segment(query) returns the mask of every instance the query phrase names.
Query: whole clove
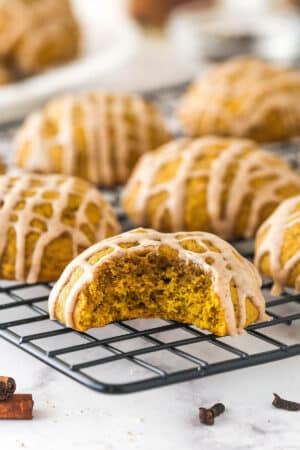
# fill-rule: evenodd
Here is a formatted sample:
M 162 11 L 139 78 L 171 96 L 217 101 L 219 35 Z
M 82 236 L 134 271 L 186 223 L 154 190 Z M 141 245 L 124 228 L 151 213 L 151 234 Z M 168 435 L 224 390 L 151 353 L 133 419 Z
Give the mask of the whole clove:
M 10 377 L 8 377 L 0 376 L 0 401 L 4 401 L 8 399 L 11 395 L 13 395 L 16 389 L 16 384 L 14 379 Z
M 220 403 L 217 403 L 211 407 L 211 409 L 213 412 L 215 417 L 216 417 L 224 413 L 225 412 L 225 408 L 224 404 Z
M 274 393 L 274 398 L 272 403 L 274 407 L 288 411 L 300 411 L 300 403 L 287 400 L 284 399 L 279 396 L 278 394 Z
M 214 418 L 224 413 L 225 409 L 225 406 L 221 403 L 217 403 L 210 408 L 199 407 L 199 417 L 200 423 L 207 425 L 214 425 Z

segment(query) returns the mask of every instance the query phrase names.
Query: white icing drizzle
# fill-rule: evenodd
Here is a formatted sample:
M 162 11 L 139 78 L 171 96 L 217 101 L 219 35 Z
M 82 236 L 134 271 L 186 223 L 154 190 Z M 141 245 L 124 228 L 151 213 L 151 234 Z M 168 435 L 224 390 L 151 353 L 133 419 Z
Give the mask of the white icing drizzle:
M 186 127 L 193 135 L 200 132 L 213 133 L 220 131 L 219 124 L 221 119 L 223 133 L 239 137 L 248 136 L 251 130 L 262 123 L 263 119 L 269 111 L 281 111 L 281 124 L 289 135 L 294 136 L 299 130 L 300 108 L 300 77 L 298 72 L 276 67 L 262 61 L 254 59 L 237 58 L 214 68 L 205 76 L 197 80 L 184 97 L 179 108 L 179 115 Z M 240 104 L 234 106 L 234 110 L 230 111 L 227 105 L 233 101 Z
M 157 151 L 144 155 L 139 162 L 127 185 L 123 194 L 123 202 L 125 210 L 137 225 L 146 226 L 150 225 L 156 229 L 161 229 L 163 215 L 167 210 L 171 218 L 170 231 L 180 231 L 186 229 L 185 218 L 185 204 L 187 196 L 187 187 L 189 179 L 199 179 L 199 190 L 203 184 L 207 185 L 206 204 L 212 231 L 226 239 L 234 238 L 234 229 L 242 205 L 248 195 L 253 196 L 248 222 L 243 234 L 246 239 L 252 237 L 260 223 L 260 214 L 264 207 L 271 203 L 277 204 L 282 200 L 282 196 L 278 193 L 279 189 L 292 183 L 300 189 L 300 180 L 285 162 L 257 148 L 253 142 L 243 139 L 231 139 L 211 137 L 197 139 L 179 139 L 167 144 Z M 206 147 L 220 144 L 226 146 L 225 150 L 220 152 L 214 159 L 210 167 L 201 170 L 196 168 L 196 162 L 206 155 L 205 151 Z M 155 184 L 155 178 L 163 166 L 170 164 L 180 158 L 180 164 L 174 177 L 168 181 Z M 223 192 L 226 187 L 225 176 L 234 162 L 239 165 L 229 190 L 223 218 L 222 216 Z M 147 215 L 148 202 L 154 195 L 165 192 L 168 194 L 166 200 L 161 202 L 149 219 Z M 126 202 L 131 196 L 135 186 L 139 186 L 132 209 L 126 208 Z M 259 187 L 253 187 L 253 181 L 258 178 L 267 179 L 267 183 Z M 276 166 L 267 162 L 277 162 Z
M 63 159 L 61 173 L 72 175 L 79 175 L 77 158 L 79 150 L 75 135 L 75 128 L 79 126 L 83 133 L 86 144 L 87 179 L 95 184 L 111 186 L 115 184 L 124 183 L 127 179 L 132 168 L 129 160 L 136 151 L 135 160 L 140 155 L 151 149 L 166 142 L 170 135 L 166 128 L 162 117 L 158 110 L 138 96 L 120 95 L 114 95 L 98 92 L 89 94 L 67 95 L 53 101 L 42 111 L 35 112 L 29 116 L 17 134 L 15 142 L 17 164 L 23 148 L 30 146 L 23 165 L 26 170 L 52 174 L 55 170 L 51 149 L 58 147 L 62 149 Z M 44 130 L 48 122 L 56 123 L 57 131 L 53 137 L 45 137 Z M 76 107 L 82 111 L 82 119 L 78 125 L 74 116 Z M 154 143 L 150 133 L 151 128 L 155 133 Z M 130 114 L 129 121 L 126 115 Z
M 284 287 L 288 285 L 288 281 L 291 273 L 297 264 L 300 263 L 300 249 L 283 265 L 281 258 L 284 242 L 284 237 L 287 230 L 300 223 L 300 211 L 295 211 L 296 208 L 300 206 L 300 196 L 296 196 L 284 201 L 266 221 L 262 225 L 258 231 L 257 235 L 257 239 L 266 233 L 264 239 L 256 249 L 255 260 L 255 264 L 259 269 L 263 257 L 268 254 L 270 258 L 270 271 L 274 284 L 272 290 L 273 295 L 279 295 L 282 291 Z M 295 289 L 300 291 L 300 275 L 295 279 Z M 299 245 L 295 239 L 295 246 Z
M 75 269 L 79 267 L 84 271 L 72 287 L 66 300 L 64 313 L 66 326 L 74 327 L 73 315 L 80 292 L 91 282 L 99 271 L 99 269 L 105 262 L 116 259 L 125 254 L 137 254 L 141 249 L 149 247 L 155 254 L 161 245 L 169 246 L 178 252 L 178 258 L 187 263 L 191 262 L 205 272 L 211 275 L 214 292 L 218 295 L 224 312 L 228 334 L 234 335 L 242 332 L 246 324 L 246 298 L 250 299 L 258 310 L 260 321 L 267 320 L 269 316 L 265 315 L 265 302 L 260 288 L 261 280 L 256 268 L 246 259 L 241 257 L 231 245 L 214 235 L 203 232 L 196 232 L 167 234 L 148 229 L 136 229 L 102 241 L 94 245 L 75 258 L 66 268 L 50 294 L 49 303 L 50 318 L 56 319 L 56 306 L 63 288 L 69 281 Z M 230 289 L 230 284 L 233 279 L 235 284 L 239 301 L 239 324 L 236 319 Z M 203 254 L 187 250 L 182 247 L 182 243 L 188 240 L 193 240 L 204 249 Z M 98 252 L 109 247 L 113 251 L 104 256 L 93 265 L 88 262 L 89 258 Z M 132 248 L 122 248 L 119 244 L 129 242 L 136 243 Z M 219 249 L 219 252 L 209 249 L 210 244 Z
M 0 177 L 0 197 L 3 203 L 0 209 L 0 254 L 2 258 L 7 240 L 8 229 L 13 228 L 16 234 L 16 249 L 15 280 L 33 283 L 38 281 L 45 249 L 51 242 L 63 234 L 67 233 L 72 237 L 73 257 L 77 255 L 81 247 L 89 247 L 92 243 L 79 227 L 85 223 L 91 228 L 95 236 L 95 241 L 105 238 L 107 234 L 107 226 L 110 226 L 117 234 L 120 229 L 111 206 L 106 201 L 98 191 L 87 183 L 79 179 L 59 175 L 43 176 L 29 174 L 15 177 L 7 175 Z M 76 226 L 70 226 L 62 222 L 62 215 L 68 204 L 69 198 L 72 194 L 82 197 L 81 203 L 75 213 Z M 30 270 L 26 276 L 26 259 L 25 254 L 26 238 L 32 232 L 40 234 L 34 248 Z M 90 224 L 86 215 L 86 209 L 90 202 L 95 205 L 101 210 L 101 218 L 97 227 Z M 52 211 L 51 218 L 34 211 L 34 207 L 43 204 L 50 204 Z M 42 231 L 32 223 L 36 219 L 43 222 L 46 227 L 46 231 Z M 43 197 L 48 192 L 56 192 L 59 196 L 50 200 Z M 24 208 L 16 209 L 18 203 L 24 201 Z M 40 182 L 39 186 L 32 186 L 32 182 Z M 24 196 L 25 191 L 30 191 L 30 196 Z M 16 221 L 11 220 L 11 216 L 16 216 Z

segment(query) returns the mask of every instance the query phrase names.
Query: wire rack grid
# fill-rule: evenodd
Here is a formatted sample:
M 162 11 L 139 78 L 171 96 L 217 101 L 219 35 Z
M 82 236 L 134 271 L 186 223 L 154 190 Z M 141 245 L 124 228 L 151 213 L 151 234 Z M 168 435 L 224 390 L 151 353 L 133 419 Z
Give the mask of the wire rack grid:
M 268 314 L 272 317 L 271 321 L 251 325 L 244 335 L 236 338 L 218 337 L 189 325 L 160 320 L 134 320 L 117 322 L 100 329 L 96 329 L 81 333 L 49 320 L 47 302 L 51 284 L 38 284 L 29 286 L 24 284 L 1 281 L 0 286 L 0 336 L 45 363 L 86 386 L 100 392 L 113 394 L 130 393 L 198 378 L 300 355 L 300 314 L 300 295 L 288 290 L 279 297 L 271 297 L 270 292 L 271 282 L 265 281 L 263 285 L 263 291 L 266 297 Z M 235 243 L 239 251 L 248 257 L 252 256 L 252 242 Z M 119 216 L 125 230 L 130 227 L 123 214 L 119 210 Z M 117 194 L 109 193 L 110 200 L 117 202 Z
M 300 355 L 300 295 L 288 289 L 279 297 L 271 297 L 270 292 L 271 283 L 264 279 L 263 290 L 266 300 L 268 314 L 272 317 L 272 321 L 254 324 L 248 327 L 244 335 L 235 338 L 227 337 L 219 337 L 191 326 L 170 321 L 156 320 L 134 320 L 117 322 L 102 328 L 81 333 L 49 320 L 47 302 L 52 285 L 48 284 L 27 285 L 13 282 L 0 281 L 0 337 L 87 387 L 100 392 L 112 394 L 130 393 L 181 382 Z M 150 95 L 151 99 L 158 102 L 168 116 L 182 87 L 158 91 Z M 115 207 L 124 230 L 131 227 L 119 206 L 119 190 L 104 193 Z M 253 252 L 253 243 L 249 241 L 233 243 L 241 253 L 251 259 Z M 285 150 L 285 155 L 294 165 L 298 165 L 298 149 L 296 143 L 291 143 Z M 0 131 L 0 141 L 9 145 L 13 128 Z M 172 125 L 176 132 L 177 123 L 173 121 Z

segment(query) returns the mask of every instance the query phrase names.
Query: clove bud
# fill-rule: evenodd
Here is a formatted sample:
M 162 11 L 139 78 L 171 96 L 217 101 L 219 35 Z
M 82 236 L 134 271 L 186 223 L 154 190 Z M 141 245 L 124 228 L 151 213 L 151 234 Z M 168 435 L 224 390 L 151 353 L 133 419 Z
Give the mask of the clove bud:
M 274 398 L 272 404 L 277 408 L 282 409 L 288 411 L 300 411 L 300 403 L 287 400 L 281 398 L 278 394 L 274 393 Z
M 0 401 L 4 401 L 8 399 L 14 393 L 16 389 L 16 384 L 14 379 L 10 377 L 8 377 L 0 376 Z
M 215 417 L 216 417 L 224 413 L 225 409 L 225 406 L 221 403 L 217 403 L 210 408 L 199 407 L 199 417 L 200 423 L 207 425 L 213 425 Z

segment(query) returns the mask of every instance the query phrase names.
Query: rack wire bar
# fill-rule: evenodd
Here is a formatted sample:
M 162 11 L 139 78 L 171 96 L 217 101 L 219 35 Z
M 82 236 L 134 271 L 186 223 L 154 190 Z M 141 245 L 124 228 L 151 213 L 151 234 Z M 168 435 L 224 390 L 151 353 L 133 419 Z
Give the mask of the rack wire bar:
M 98 392 L 113 394 L 130 393 L 209 376 L 300 355 L 300 294 L 288 290 L 279 297 L 270 297 L 271 282 L 266 280 L 263 285 L 263 291 L 266 296 L 267 312 L 272 317 L 271 321 L 253 324 L 247 328 L 245 335 L 237 338 L 219 337 L 185 324 L 160 320 L 158 325 L 152 321 L 121 321 L 105 327 L 106 333 L 105 337 L 95 335 L 95 330 L 83 333 L 68 328 L 57 322 L 50 322 L 47 310 L 47 300 L 52 285 L 46 284 L 29 285 L 0 282 L 0 336 L 4 339 L 76 381 Z M 130 370 L 120 370 L 120 375 L 126 374 L 129 379 L 119 382 L 104 381 L 101 376 L 101 369 L 115 363 L 124 363 L 124 361 L 130 364 Z M 176 357 L 176 363 L 166 368 L 164 364 L 169 355 Z M 239 345 L 248 336 L 252 342 L 246 349 Z M 141 369 L 143 373 L 138 380 L 131 380 L 130 376 Z M 223 356 L 215 361 L 209 360 L 220 351 Z M 89 374 L 87 369 L 98 369 L 97 374 Z M 210 346 L 201 354 L 201 345 Z M 182 369 L 179 360 L 189 365 Z M 243 250 L 249 255 L 249 245 Z M 163 352 L 164 357 L 154 358 Z M 76 354 L 75 360 L 67 358 Z M 91 357 L 86 353 L 92 351 Z M 55 347 L 51 346 L 55 339 Z M 63 340 L 69 338 L 67 343 Z M 142 341 L 136 345 L 137 340 Z M 267 349 L 260 347 L 266 345 Z
M 160 320 L 136 320 L 116 322 L 103 328 L 81 333 L 49 320 L 47 302 L 52 285 L 45 283 L 30 286 L 23 283 L 0 281 L 0 337 L 60 372 L 89 388 L 102 393 L 115 394 L 131 393 L 168 385 L 280 360 L 300 355 L 300 294 L 288 289 L 280 296 L 272 298 L 270 291 L 272 284 L 269 280 L 264 280 L 263 291 L 266 299 L 267 311 L 271 318 L 269 322 L 255 323 L 248 327 L 244 335 L 235 338 L 227 337 L 219 337 L 186 324 Z M 150 98 L 160 104 L 168 116 L 173 109 L 181 88 L 165 89 L 150 94 Z M 124 231 L 131 227 L 119 205 L 119 190 L 105 192 L 106 196 L 116 209 Z M 299 144 L 291 143 L 285 150 L 285 155 L 293 164 L 298 165 Z M 253 255 L 253 242 L 235 242 L 235 246 L 243 255 L 251 259 Z M 6 135 L 5 129 L 0 131 L 0 143 L 5 135 L 8 141 L 13 130 L 9 129 Z M 176 133 L 176 124 L 173 125 Z
M 63 350 L 48 352 L 41 346 L 33 344 L 31 340 L 54 337 L 52 332 L 47 333 L 32 335 L 30 340 L 11 330 L 9 325 L 0 323 L 0 334 L 4 339 L 64 374 L 84 385 L 99 392 L 114 394 L 129 393 L 172 384 L 243 368 L 279 360 L 294 356 L 300 355 L 300 344 L 286 345 L 281 342 L 253 330 L 253 325 L 246 331 L 260 340 L 266 340 L 277 348 L 270 351 L 259 352 L 252 355 L 242 352 L 232 346 L 228 346 L 227 350 L 238 355 L 238 358 L 233 358 L 210 364 L 205 361 L 194 357 L 187 352 L 181 352 L 174 350 L 188 344 L 196 344 L 205 340 L 217 345 L 222 341 L 213 335 L 203 335 L 199 332 L 198 337 L 162 344 L 158 340 L 158 347 L 148 347 L 128 352 L 119 352 L 109 357 L 73 365 L 60 360 L 57 356 L 63 353 Z M 105 382 L 81 372 L 82 368 L 86 366 L 105 364 L 112 360 L 123 359 L 137 363 L 136 356 L 152 351 L 157 352 L 163 348 L 174 352 L 182 358 L 189 358 L 198 365 L 192 369 L 180 370 L 168 374 L 163 370 L 155 369 L 152 365 L 143 364 L 143 367 L 154 372 L 157 376 L 137 381 L 118 384 Z M 109 345 L 105 339 L 93 341 L 98 346 Z M 166 331 L 166 325 L 152 330 L 158 333 Z M 147 330 L 139 332 L 139 336 L 148 337 Z M 183 325 L 173 323 L 173 329 L 180 329 Z M 61 332 L 78 333 L 74 331 L 62 328 Z M 300 313 L 294 315 L 293 320 L 300 320 Z M 77 351 L 71 347 L 67 347 L 65 352 Z M 122 334 L 119 341 L 124 339 Z M 117 336 L 113 341 L 118 342 Z M 44 319 L 43 315 L 38 319 Z M 188 325 L 183 327 L 189 329 Z M 273 326 L 268 322 L 269 327 Z M 293 301 L 291 297 L 288 301 Z

